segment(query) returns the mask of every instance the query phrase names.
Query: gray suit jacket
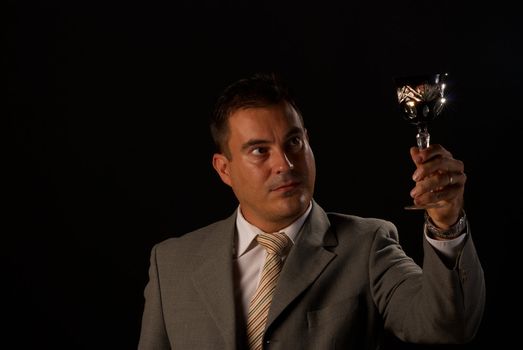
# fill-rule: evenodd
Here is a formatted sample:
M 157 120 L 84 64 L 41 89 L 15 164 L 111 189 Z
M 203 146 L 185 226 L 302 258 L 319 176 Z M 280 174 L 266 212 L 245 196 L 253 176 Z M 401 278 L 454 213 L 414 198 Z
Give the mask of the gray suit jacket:
M 404 341 L 428 343 L 460 343 L 469 341 L 475 335 L 482 317 L 485 300 L 485 286 L 483 272 L 469 233 L 455 267 L 447 268 L 434 249 L 424 240 L 424 252 L 423 271 L 399 246 L 396 227 L 388 221 L 324 212 L 316 202 L 285 262 L 271 306 L 265 336 L 265 347 L 272 349 L 377 349 L 384 327 Z M 138 348 L 142 350 L 165 349 L 244 349 L 244 326 L 235 304 L 233 280 L 233 249 L 236 213 L 228 218 L 177 238 L 169 239 L 152 247 L 148 284 L 145 289 L 145 305 Z

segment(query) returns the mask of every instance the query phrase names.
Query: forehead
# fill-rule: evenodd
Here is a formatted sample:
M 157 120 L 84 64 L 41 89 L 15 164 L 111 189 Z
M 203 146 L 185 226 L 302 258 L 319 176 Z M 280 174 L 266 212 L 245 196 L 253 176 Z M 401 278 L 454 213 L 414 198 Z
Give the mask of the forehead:
M 230 116 L 229 121 L 229 125 L 231 133 L 242 131 L 265 129 L 286 128 L 296 128 L 303 129 L 304 127 L 301 119 L 297 112 L 292 106 L 285 102 L 281 102 L 283 103 L 264 106 L 248 107 L 241 108 L 233 112 Z

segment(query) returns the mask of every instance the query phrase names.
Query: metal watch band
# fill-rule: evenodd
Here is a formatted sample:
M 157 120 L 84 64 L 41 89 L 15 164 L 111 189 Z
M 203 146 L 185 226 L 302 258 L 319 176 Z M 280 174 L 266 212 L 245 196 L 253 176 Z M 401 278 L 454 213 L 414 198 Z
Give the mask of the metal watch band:
M 425 211 L 425 224 L 427 229 L 429 233 L 435 237 L 449 239 L 455 238 L 462 234 L 467 225 L 466 213 L 462 210 L 462 214 L 457 222 L 452 226 L 447 229 L 442 229 L 437 227 L 432 221 L 429 215 Z

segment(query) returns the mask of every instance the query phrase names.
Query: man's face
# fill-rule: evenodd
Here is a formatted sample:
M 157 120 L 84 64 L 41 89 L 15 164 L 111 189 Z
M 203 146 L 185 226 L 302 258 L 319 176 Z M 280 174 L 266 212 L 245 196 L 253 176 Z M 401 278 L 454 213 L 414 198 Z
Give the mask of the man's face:
M 296 111 L 286 103 L 261 107 L 244 108 L 233 112 L 229 119 L 229 133 L 228 146 L 230 153 L 230 160 L 224 154 L 214 154 L 213 165 L 223 181 L 231 187 L 239 201 L 242 213 L 249 222 L 266 232 L 274 232 L 290 224 L 306 210 L 313 195 L 316 170 L 314 156 L 309 144 L 306 131 Z

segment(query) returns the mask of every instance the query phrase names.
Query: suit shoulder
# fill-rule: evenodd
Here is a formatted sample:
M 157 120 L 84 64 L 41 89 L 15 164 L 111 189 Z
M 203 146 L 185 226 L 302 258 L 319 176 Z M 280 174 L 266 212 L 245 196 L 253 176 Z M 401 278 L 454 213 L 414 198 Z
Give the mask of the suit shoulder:
M 336 223 L 337 224 L 359 225 L 374 226 L 378 227 L 381 226 L 389 227 L 392 226 L 396 226 L 390 221 L 385 219 L 379 218 L 369 217 L 365 217 L 354 215 L 345 214 L 336 212 L 328 212 L 327 215 L 332 224 Z
M 332 228 L 338 231 L 347 231 L 356 232 L 362 234 L 383 234 L 397 238 L 397 229 L 394 223 L 386 219 L 370 217 L 365 217 L 334 212 L 328 212 L 327 214 Z
M 231 218 L 218 221 L 212 223 L 194 230 L 175 237 L 168 238 L 156 244 L 154 248 L 161 250 L 169 250 L 174 249 L 183 250 L 190 247 L 194 249 L 195 242 L 202 242 L 210 233 L 214 232 L 218 232 L 222 230 L 230 219 Z

